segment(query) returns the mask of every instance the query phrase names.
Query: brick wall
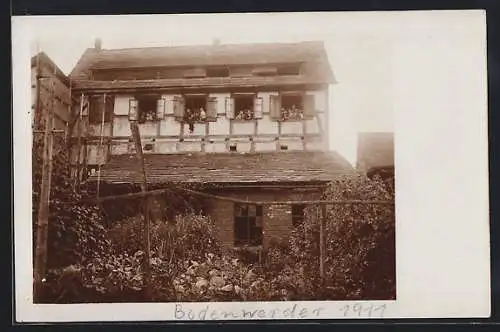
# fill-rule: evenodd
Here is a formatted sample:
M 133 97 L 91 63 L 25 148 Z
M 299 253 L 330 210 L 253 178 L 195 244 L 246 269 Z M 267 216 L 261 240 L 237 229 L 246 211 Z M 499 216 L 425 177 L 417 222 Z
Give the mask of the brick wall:
M 227 196 L 242 199 L 256 201 L 271 201 L 308 200 L 319 199 L 321 193 L 316 190 L 301 191 L 290 189 L 269 190 L 269 189 L 242 189 L 236 190 L 217 191 L 217 195 L 222 196 Z M 268 245 L 272 239 L 277 239 L 286 240 L 292 228 L 292 221 L 291 206 L 287 205 L 265 205 L 263 208 L 263 230 L 264 246 Z M 219 231 L 220 238 L 225 246 L 229 247 L 233 247 L 234 241 L 234 203 L 229 201 L 217 200 L 209 200 L 207 203 L 207 212 L 215 221 Z

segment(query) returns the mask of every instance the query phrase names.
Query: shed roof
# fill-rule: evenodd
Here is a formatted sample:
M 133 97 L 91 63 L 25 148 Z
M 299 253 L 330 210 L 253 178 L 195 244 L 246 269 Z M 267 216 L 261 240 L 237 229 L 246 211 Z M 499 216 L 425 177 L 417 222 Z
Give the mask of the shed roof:
M 244 184 L 316 182 L 329 182 L 338 175 L 353 172 L 353 167 L 341 156 L 335 152 L 299 151 L 290 151 L 286 152 L 232 153 L 190 153 L 168 154 L 144 154 L 148 183 L 209 183 L 230 184 L 239 183 Z M 100 182 L 113 184 L 126 183 L 141 183 L 141 174 L 136 170 L 137 164 L 135 155 L 126 154 L 113 156 L 109 162 L 101 168 Z M 97 181 L 97 174 L 90 176 L 89 181 Z

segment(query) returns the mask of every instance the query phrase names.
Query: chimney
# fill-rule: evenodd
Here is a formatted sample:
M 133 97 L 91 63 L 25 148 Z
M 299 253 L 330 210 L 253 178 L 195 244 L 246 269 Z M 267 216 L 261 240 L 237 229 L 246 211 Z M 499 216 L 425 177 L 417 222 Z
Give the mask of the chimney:
M 95 44 L 94 46 L 95 50 L 100 51 L 102 48 L 102 40 L 100 38 L 96 38 L 98 39 L 95 39 Z
M 214 38 L 212 44 L 215 46 L 219 46 L 221 44 L 221 40 L 218 38 Z

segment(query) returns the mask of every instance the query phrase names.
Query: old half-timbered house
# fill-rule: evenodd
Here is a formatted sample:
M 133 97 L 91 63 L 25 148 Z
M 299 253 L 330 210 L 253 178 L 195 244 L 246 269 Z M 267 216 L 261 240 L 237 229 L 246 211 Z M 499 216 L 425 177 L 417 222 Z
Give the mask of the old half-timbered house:
M 135 149 L 129 124 L 130 113 L 137 114 L 146 167 L 147 182 L 157 186 L 173 184 L 216 184 L 217 195 L 256 201 L 294 201 L 319 199 L 322 186 L 340 174 L 352 171 L 352 166 L 339 154 L 329 150 L 329 85 L 336 83 L 322 42 L 225 45 L 218 43 L 210 45 L 120 49 L 103 49 L 97 40 L 95 47 L 86 50 L 70 75 L 73 83 L 72 93 L 81 99 L 74 107 L 81 110 L 80 122 L 73 131 L 73 164 L 76 174 L 90 183 L 98 182 L 103 191 L 111 192 L 123 184 L 139 184 L 142 176 L 135 169 Z M 224 200 L 210 199 L 205 212 L 216 220 L 221 240 L 228 246 L 265 246 L 273 237 L 282 238 L 303 218 L 304 205 L 263 205 L 241 204 Z

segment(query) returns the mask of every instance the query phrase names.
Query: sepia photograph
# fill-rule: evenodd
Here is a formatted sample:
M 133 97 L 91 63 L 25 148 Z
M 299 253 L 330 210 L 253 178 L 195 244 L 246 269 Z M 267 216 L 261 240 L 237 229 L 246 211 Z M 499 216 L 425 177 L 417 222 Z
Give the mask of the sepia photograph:
M 410 159 L 395 158 L 407 154 L 402 126 L 396 126 L 402 88 L 397 59 L 404 44 L 389 16 L 330 16 L 326 13 L 149 15 L 37 17 L 30 25 L 27 63 L 18 64 L 30 72 L 31 104 L 23 119 L 30 127 L 30 156 L 24 156 L 31 187 L 31 253 L 31 285 L 22 284 L 30 289 L 32 304 L 171 304 L 173 319 L 247 319 L 322 318 L 334 315 L 383 317 L 389 303 L 400 301 L 401 258 L 407 251 L 399 247 L 409 236 L 399 233 L 408 203 L 406 188 L 413 173 L 404 171 Z M 331 314 L 325 303 L 341 303 Z M 65 32 L 74 26 L 74 34 L 66 36 Z M 210 303 L 222 305 L 214 310 Z

